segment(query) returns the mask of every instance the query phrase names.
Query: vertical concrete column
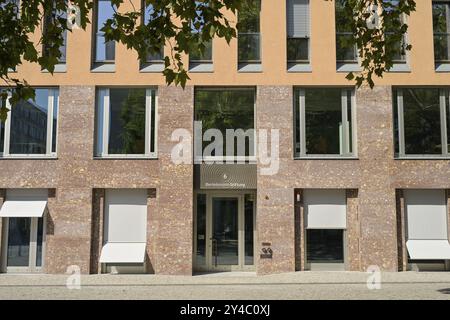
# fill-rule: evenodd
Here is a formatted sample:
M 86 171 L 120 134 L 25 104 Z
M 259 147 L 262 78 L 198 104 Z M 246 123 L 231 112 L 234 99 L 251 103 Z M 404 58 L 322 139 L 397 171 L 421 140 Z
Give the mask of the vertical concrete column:
M 360 237 L 360 225 L 358 207 L 358 190 L 354 189 L 346 189 L 347 209 L 347 257 L 348 263 L 346 267 L 348 271 L 359 271 L 361 268 L 360 245 L 359 241 Z
M 47 235 L 46 255 L 47 273 L 65 273 L 69 265 L 77 265 L 83 273 L 88 273 L 90 268 L 92 207 L 92 190 L 89 186 L 93 175 L 90 171 L 93 156 L 95 101 L 95 86 L 61 86 L 59 93 L 58 143 L 58 163 L 57 168 L 58 172 L 57 179 L 54 184 L 58 186 L 54 200 L 49 203 L 49 212 L 53 225 L 53 233 Z
M 257 249 L 257 274 L 265 274 L 295 271 L 295 225 L 294 190 L 285 185 L 288 178 L 291 174 L 288 162 L 293 158 L 292 152 L 293 144 L 293 94 L 292 87 L 286 86 L 259 86 L 257 90 L 256 111 L 257 134 L 262 130 L 268 130 L 269 144 L 268 149 L 270 154 L 271 129 L 279 130 L 279 170 L 270 175 L 262 175 L 262 167 L 267 167 L 258 163 L 258 172 L 257 191 L 258 195 L 256 216 L 258 237 Z M 259 257 L 260 248 L 270 246 L 273 252 L 271 259 Z M 259 148 L 267 147 L 259 144 Z
M 159 116 L 159 143 L 158 156 L 160 160 L 160 187 L 157 194 L 158 210 L 158 215 L 154 220 L 156 224 L 156 245 L 154 254 L 155 260 L 153 265 L 156 274 L 192 275 L 193 237 L 193 166 L 192 162 L 193 134 L 194 88 L 189 86 L 185 88 L 170 86 L 159 86 L 158 90 Z M 190 146 L 190 163 L 184 164 L 176 164 L 172 161 L 171 152 L 178 141 L 171 141 L 172 133 L 177 129 L 182 129 L 185 133 L 191 135 L 187 145 Z
M 376 265 L 385 271 L 397 271 L 398 260 L 397 251 L 397 230 L 395 190 L 391 185 L 390 173 L 392 168 L 394 154 L 392 110 L 392 90 L 390 86 L 377 86 L 373 89 L 365 88 L 357 89 L 356 98 L 358 145 L 358 154 L 360 161 L 362 182 L 359 192 L 359 216 L 361 228 L 360 246 L 361 254 L 361 272 L 371 265 Z

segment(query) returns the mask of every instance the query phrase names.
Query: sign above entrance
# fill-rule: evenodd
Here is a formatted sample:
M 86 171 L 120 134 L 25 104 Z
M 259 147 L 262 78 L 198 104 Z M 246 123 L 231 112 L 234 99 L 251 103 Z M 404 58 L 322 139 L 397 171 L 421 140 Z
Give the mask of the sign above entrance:
M 256 164 L 202 164 L 198 166 L 196 171 L 198 186 L 201 189 L 257 189 L 257 169 Z

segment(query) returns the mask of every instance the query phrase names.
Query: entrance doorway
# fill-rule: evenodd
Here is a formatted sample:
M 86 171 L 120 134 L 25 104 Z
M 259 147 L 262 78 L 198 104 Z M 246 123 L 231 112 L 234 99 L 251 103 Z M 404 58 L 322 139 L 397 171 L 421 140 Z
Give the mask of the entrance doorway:
M 194 242 L 195 263 L 194 268 L 198 271 L 255 271 L 254 259 L 255 255 L 256 221 L 256 196 L 255 192 L 249 191 L 209 191 L 196 193 L 195 219 Z

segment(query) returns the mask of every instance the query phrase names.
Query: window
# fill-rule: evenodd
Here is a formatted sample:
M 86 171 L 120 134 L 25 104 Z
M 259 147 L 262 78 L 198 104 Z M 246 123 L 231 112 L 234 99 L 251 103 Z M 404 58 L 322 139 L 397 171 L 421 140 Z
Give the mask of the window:
M 42 271 L 45 240 L 45 215 L 47 208 L 47 203 L 48 191 L 45 189 L 7 189 L 6 199 L 0 211 L 0 219 L 3 219 L 3 229 L 5 242 L 3 244 L 5 253 L 3 257 L 2 266 L 2 271 L 7 272 L 37 272 Z
M 107 265 L 107 272 L 127 272 L 134 268 L 133 272 L 139 271 L 144 272 L 144 267 L 146 251 L 147 235 L 147 189 L 111 189 L 106 191 L 105 198 L 104 245 L 101 253 L 100 262 Z
M 202 14 L 207 14 L 208 4 L 199 1 L 195 1 L 196 8 L 197 14 L 196 18 L 192 20 L 191 27 L 192 31 L 197 39 L 196 40 L 199 46 L 199 50 L 192 50 L 189 54 L 189 70 L 192 72 L 213 72 L 212 61 L 212 41 L 208 41 L 206 42 L 201 39 L 200 34 L 202 26 L 198 25 L 202 25 L 204 21 L 203 22 Z
M 197 89 L 195 93 L 195 120 L 201 123 L 201 128 L 196 128 L 195 133 L 195 154 L 198 162 L 211 156 L 219 160 L 223 159 L 224 154 L 227 158 L 234 159 L 248 159 L 255 156 L 254 134 L 255 122 L 254 112 L 255 104 L 255 90 L 252 88 L 239 88 L 227 89 L 206 88 L 202 89 Z M 196 143 L 200 139 L 203 143 Z
M 46 33 L 50 33 L 54 32 L 54 30 L 50 28 L 55 24 L 59 24 L 57 22 L 52 24 L 52 20 L 58 21 L 55 19 L 62 18 L 66 19 L 67 17 L 67 13 L 62 11 L 58 11 L 54 9 L 54 10 L 45 15 L 44 24 L 44 32 Z M 59 64 L 65 64 L 66 62 L 66 55 L 67 35 L 67 31 L 65 28 L 62 35 L 63 37 L 63 43 L 60 47 L 60 50 L 61 56 L 59 59 Z M 49 52 L 49 47 L 47 47 L 44 43 L 43 51 L 44 55 L 48 56 Z M 58 69 L 56 65 L 55 67 L 55 71 L 58 71 Z M 62 26 L 63 28 L 66 26 Z
M 394 64 L 405 63 L 406 61 L 406 49 L 405 47 L 406 43 L 406 39 L 404 38 L 399 42 L 397 41 L 393 42 L 393 37 L 395 29 L 399 25 L 403 24 L 403 16 L 400 21 L 394 22 L 394 21 L 389 24 L 385 25 L 385 34 L 387 46 L 387 50 L 391 50 L 393 54 L 393 60 Z
M 238 32 L 238 57 L 239 69 L 242 71 L 260 71 L 251 67 L 247 70 L 245 67 L 249 64 L 261 64 L 261 46 L 260 23 L 261 0 L 244 0 L 242 4 L 241 10 L 238 14 L 238 21 L 239 25 Z
M 354 148 L 355 135 L 353 127 L 354 119 L 354 93 L 352 89 L 329 88 L 306 88 L 306 89 L 295 89 L 295 116 L 296 122 L 295 131 L 295 149 L 296 157 L 302 157 L 315 156 L 319 157 L 354 156 L 355 153 Z
M 21 101 L 14 106 L 10 107 L 7 101 L 7 107 L 11 110 L 5 123 L 1 128 L 1 132 L 0 136 L 2 140 L 0 151 L 3 157 L 16 156 L 56 156 L 57 128 L 58 106 L 58 89 L 39 88 L 35 90 L 35 100 Z
M 346 190 L 309 189 L 304 191 L 305 224 L 306 228 L 306 243 L 307 263 L 310 269 L 314 269 L 315 265 L 320 264 L 328 264 L 332 263 L 342 265 L 338 268 L 342 268 L 345 259 L 344 238 L 346 227 Z
M 336 30 L 336 57 L 338 65 L 338 70 L 340 65 L 351 64 L 358 64 L 358 58 L 356 45 L 350 45 L 353 38 L 352 30 L 346 14 L 345 15 L 344 6 L 345 0 L 336 0 L 335 16 Z M 342 71 L 348 71 L 347 69 Z
M 160 47 L 156 50 L 150 50 L 147 55 L 145 60 L 141 62 L 141 71 L 148 72 L 161 72 L 164 68 L 164 43 L 161 43 Z M 146 1 L 142 1 L 142 18 L 143 16 L 142 23 L 143 25 L 147 25 L 149 23 L 155 12 L 152 4 L 146 5 Z
M 444 190 L 418 190 L 410 189 L 404 190 L 405 202 L 405 206 L 407 242 L 406 243 L 410 261 L 419 260 L 425 261 L 434 260 L 443 260 L 450 259 L 450 245 L 448 239 L 448 226 L 447 228 L 448 213 L 446 196 Z
M 435 1 L 432 5 L 433 11 L 433 19 L 434 41 L 434 50 L 435 60 L 437 64 L 444 63 L 450 63 L 450 2 Z
M 399 157 L 416 156 L 448 156 L 448 146 L 447 137 L 449 132 L 447 127 L 449 110 L 448 90 L 436 88 L 399 88 L 394 91 L 394 107 L 395 135 L 396 155 Z
M 287 56 L 288 64 L 307 63 L 309 60 L 309 33 L 310 25 L 309 0 L 287 0 Z
M 152 89 L 140 88 L 104 88 L 98 90 L 98 102 L 96 115 L 97 119 L 96 126 L 96 157 L 156 157 L 156 138 L 157 116 L 156 91 Z
M 114 63 L 115 57 L 115 41 L 105 41 L 104 32 L 101 30 L 108 19 L 112 19 L 114 14 L 114 8 L 110 0 L 97 0 L 95 10 L 95 36 L 94 63 Z

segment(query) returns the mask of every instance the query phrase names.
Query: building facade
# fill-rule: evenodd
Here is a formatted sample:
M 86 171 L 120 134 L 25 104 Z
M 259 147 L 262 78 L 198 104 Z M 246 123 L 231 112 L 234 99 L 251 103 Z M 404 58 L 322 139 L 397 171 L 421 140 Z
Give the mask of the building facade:
M 417 1 L 417 10 L 408 19 L 408 40 L 414 50 L 398 56 L 391 71 L 369 88 L 357 88 L 344 77 L 350 71 L 361 70 L 356 53 L 340 45 L 348 34 L 342 27 L 340 12 L 333 1 L 284 0 L 262 0 L 229 46 L 224 39 L 215 39 L 203 55 L 195 54 L 183 58 L 191 79 L 185 88 L 166 86 L 162 71 L 161 53 L 151 53 L 146 61 L 139 61 L 137 54 L 116 43 L 104 43 L 100 27 L 111 12 L 109 1 L 98 0 L 87 31 L 75 30 L 67 34 L 63 60 L 53 75 L 32 64 L 21 65 L 14 73 L 36 87 L 36 101 L 17 103 L 0 132 L 1 272 L 23 272 L 64 273 L 72 266 L 78 266 L 82 273 L 135 272 L 189 276 L 201 271 L 256 271 L 258 275 L 309 270 L 334 270 L 365 271 L 372 265 L 384 271 L 403 271 L 413 269 L 448 269 L 450 265 L 450 101 L 450 1 Z M 245 135 L 217 142 L 220 134 L 227 137 L 227 129 L 242 129 Z M 229 143 L 244 138 L 243 151 Z M 139 0 L 130 1 L 136 8 L 142 4 Z

